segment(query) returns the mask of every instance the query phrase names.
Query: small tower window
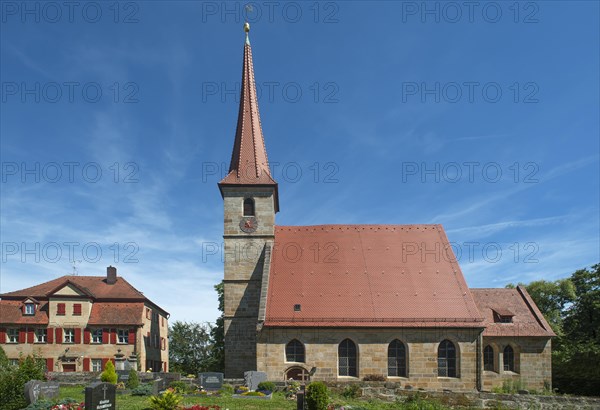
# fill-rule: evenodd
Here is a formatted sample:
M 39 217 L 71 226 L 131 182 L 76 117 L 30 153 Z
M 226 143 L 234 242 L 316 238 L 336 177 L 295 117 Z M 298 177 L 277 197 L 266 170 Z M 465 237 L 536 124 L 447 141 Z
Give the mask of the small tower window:
M 35 313 L 35 305 L 32 303 L 26 303 L 25 306 L 25 315 L 34 315 Z
M 243 216 L 255 216 L 255 207 L 254 200 L 251 198 L 247 198 L 244 200 L 243 207 Z

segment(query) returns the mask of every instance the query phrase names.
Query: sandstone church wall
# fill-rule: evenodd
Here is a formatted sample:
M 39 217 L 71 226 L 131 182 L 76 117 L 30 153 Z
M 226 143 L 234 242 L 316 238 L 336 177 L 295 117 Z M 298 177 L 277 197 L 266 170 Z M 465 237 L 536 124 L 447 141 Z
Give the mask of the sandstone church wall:
M 312 379 L 329 381 L 344 380 L 358 380 L 369 374 L 375 374 L 387 377 L 387 350 L 390 342 L 397 339 L 404 343 L 407 349 L 408 362 L 407 377 L 391 377 L 387 379 L 405 386 L 434 390 L 449 389 L 455 391 L 476 391 L 476 365 L 478 329 L 448 329 L 444 328 L 428 329 L 401 328 L 387 329 L 305 328 L 301 329 L 285 328 L 263 328 L 259 335 L 257 350 L 257 370 L 267 372 L 269 380 L 277 381 L 283 380 L 287 369 L 297 366 L 310 370 L 313 366 L 318 369 Z M 452 341 L 458 349 L 458 373 L 456 378 L 438 377 L 437 370 L 437 352 L 439 343 L 445 339 Z M 358 377 L 338 377 L 338 344 L 347 337 L 356 342 L 358 353 Z M 297 339 L 305 345 L 305 363 L 290 363 L 285 361 L 285 345 L 293 339 Z

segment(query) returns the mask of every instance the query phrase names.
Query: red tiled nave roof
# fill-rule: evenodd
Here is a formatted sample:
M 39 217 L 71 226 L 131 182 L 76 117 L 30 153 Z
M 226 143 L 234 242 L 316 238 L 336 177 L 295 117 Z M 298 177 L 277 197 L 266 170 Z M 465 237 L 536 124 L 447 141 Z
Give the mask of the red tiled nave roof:
M 320 226 L 277 226 L 275 230 L 275 242 L 272 253 L 266 309 L 265 326 L 421 327 L 483 327 L 482 318 L 475 304 L 441 225 L 324 225 Z M 300 311 L 293 310 L 296 304 L 300 304 Z

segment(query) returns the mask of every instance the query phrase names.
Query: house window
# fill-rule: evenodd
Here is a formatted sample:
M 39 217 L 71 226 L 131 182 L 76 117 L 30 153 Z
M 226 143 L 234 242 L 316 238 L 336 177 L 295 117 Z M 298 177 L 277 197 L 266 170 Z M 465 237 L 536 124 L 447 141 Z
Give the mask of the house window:
M 74 343 L 74 329 L 64 329 L 64 335 L 63 339 L 64 343 Z
M 129 331 L 127 330 L 119 329 L 118 332 L 118 338 L 117 343 L 120 344 L 126 344 L 128 343 L 128 339 Z
M 25 306 L 25 315 L 34 315 L 35 313 L 35 305 L 32 303 L 26 303 Z
M 512 316 L 500 316 L 500 323 L 512 323 Z
M 405 377 L 407 376 L 406 367 L 406 349 L 404 344 L 400 341 L 396 339 L 389 344 L 388 349 L 388 376 Z
M 18 343 L 18 329 L 16 328 L 8 328 L 7 331 L 7 343 Z
M 63 316 L 66 314 L 66 310 L 65 303 L 58 303 L 57 306 L 57 315 Z
M 102 329 L 100 328 L 98 329 L 94 329 L 91 334 L 91 342 L 101 344 L 102 342 Z
M 101 372 L 102 370 L 102 360 L 100 359 L 91 359 L 91 368 L 93 372 Z
M 483 355 L 484 365 L 484 370 L 490 371 L 494 371 L 494 355 L 493 348 L 489 345 L 487 345 L 484 349 Z
M 357 351 L 355 343 L 348 339 L 346 339 L 339 344 L 338 349 L 339 368 L 338 370 L 339 376 L 348 376 L 357 377 Z
M 456 349 L 453 343 L 449 340 L 445 340 L 440 343 L 438 350 L 438 377 L 457 377 L 456 362 Z
M 510 371 L 514 372 L 515 371 L 514 362 L 514 352 L 511 346 L 506 346 L 504 349 L 503 353 L 503 357 L 504 371 Z
M 243 203 L 243 216 L 255 216 L 255 207 L 254 200 L 251 198 L 246 198 Z
M 304 345 L 299 341 L 295 339 L 291 341 L 286 345 L 286 362 L 305 362 L 305 352 Z
M 46 343 L 46 329 L 42 328 L 39 328 L 35 330 L 35 342 L 38 343 Z
M 81 316 L 82 312 L 82 305 L 79 303 L 75 303 L 73 306 L 73 315 L 76 316 Z
M 9 359 L 9 363 L 13 366 L 18 366 L 19 364 L 19 359 Z

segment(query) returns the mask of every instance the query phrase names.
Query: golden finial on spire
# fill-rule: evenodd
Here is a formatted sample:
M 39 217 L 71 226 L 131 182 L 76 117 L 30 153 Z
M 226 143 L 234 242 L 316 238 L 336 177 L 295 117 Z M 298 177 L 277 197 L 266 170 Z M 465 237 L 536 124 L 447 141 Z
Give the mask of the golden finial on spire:
M 245 22 L 244 26 L 244 30 L 247 34 L 250 30 L 250 24 L 247 22 Z

